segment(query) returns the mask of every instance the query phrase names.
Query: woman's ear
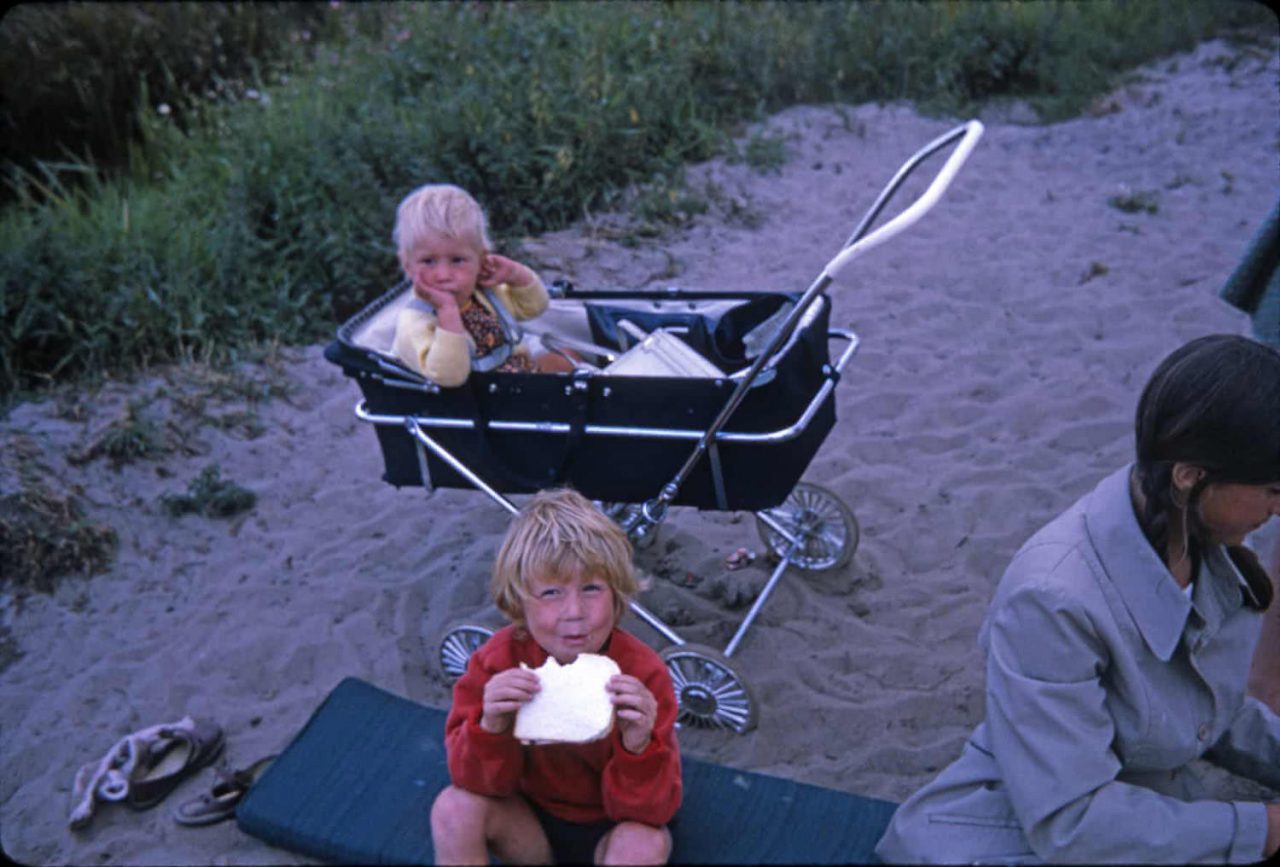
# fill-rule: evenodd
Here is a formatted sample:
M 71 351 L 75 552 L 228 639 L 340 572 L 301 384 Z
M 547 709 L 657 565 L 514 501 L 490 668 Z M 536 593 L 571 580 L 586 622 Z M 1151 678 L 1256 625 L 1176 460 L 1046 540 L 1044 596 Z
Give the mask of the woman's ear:
M 1174 488 L 1183 496 L 1187 495 L 1205 476 L 1205 470 L 1192 464 L 1180 462 L 1175 462 L 1171 472 L 1171 480 Z

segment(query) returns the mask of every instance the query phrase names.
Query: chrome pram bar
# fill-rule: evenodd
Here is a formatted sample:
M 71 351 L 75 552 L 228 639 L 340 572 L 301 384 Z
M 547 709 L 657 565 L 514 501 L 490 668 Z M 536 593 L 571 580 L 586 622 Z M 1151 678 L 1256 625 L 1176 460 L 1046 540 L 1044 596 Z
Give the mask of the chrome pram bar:
M 876 247 L 913 225 L 937 203 L 975 147 L 985 128 L 979 121 L 972 120 L 940 136 L 916 152 L 899 170 L 861 221 L 842 249 L 827 265 L 806 291 L 743 377 L 716 418 L 699 439 L 697 446 L 681 468 L 656 498 L 645 503 L 639 513 L 642 521 L 660 522 L 666 510 L 678 494 L 681 487 L 706 453 L 715 462 L 714 444 L 718 441 L 721 430 L 737 409 L 763 367 L 794 330 L 801 317 L 852 260 Z M 925 191 L 896 217 L 870 234 L 866 234 L 881 210 L 909 175 L 929 156 L 959 140 L 958 145 Z M 640 525 L 627 528 L 631 534 L 643 535 L 646 529 Z

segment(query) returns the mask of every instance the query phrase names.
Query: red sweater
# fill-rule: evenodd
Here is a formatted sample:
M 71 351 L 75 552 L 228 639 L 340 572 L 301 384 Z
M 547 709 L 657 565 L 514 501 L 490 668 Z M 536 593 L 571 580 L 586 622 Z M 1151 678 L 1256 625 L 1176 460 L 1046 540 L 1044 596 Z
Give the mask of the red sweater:
M 549 813 L 571 822 L 634 821 L 656 826 L 666 825 L 678 810 L 682 794 L 680 761 L 674 726 L 678 708 L 669 674 L 659 656 L 648 646 L 621 629 L 614 628 L 603 653 L 615 661 L 623 673 L 636 677 L 654 694 L 658 705 L 655 726 L 649 745 L 638 755 L 625 750 L 616 725 L 604 739 L 584 744 L 523 745 L 513 737 L 513 728 L 497 736 L 480 728 L 484 686 L 493 675 L 523 663 L 534 668 L 544 663 L 549 655 L 526 632 L 507 625 L 473 653 L 466 670 L 455 685 L 445 733 L 449 772 L 455 786 L 486 796 L 507 796 L 519 792 Z

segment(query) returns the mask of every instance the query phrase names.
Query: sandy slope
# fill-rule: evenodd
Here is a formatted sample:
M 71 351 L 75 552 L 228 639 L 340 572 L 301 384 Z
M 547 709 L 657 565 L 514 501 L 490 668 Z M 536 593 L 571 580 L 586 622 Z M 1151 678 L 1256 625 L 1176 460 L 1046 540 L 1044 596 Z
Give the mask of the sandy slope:
M 1028 534 L 1131 455 L 1131 413 L 1142 381 L 1164 353 L 1200 333 L 1244 331 L 1247 320 L 1215 296 L 1279 189 L 1276 53 L 1247 53 L 1216 43 L 1145 69 L 1090 116 L 1049 127 L 989 123 L 985 139 L 944 202 L 909 234 L 863 259 L 832 289 L 835 325 L 854 327 L 864 342 L 839 390 L 839 421 L 806 475 L 837 493 L 857 513 L 863 539 L 851 565 L 830 575 L 788 574 L 735 657 L 761 705 L 759 728 L 747 736 L 685 729 L 683 748 L 702 757 L 880 797 L 900 800 L 950 760 L 983 710 L 978 625 L 1005 562 Z M 207 770 L 150 814 L 109 806 L 79 835 L 65 829 L 73 773 L 131 730 L 190 714 L 210 716 L 225 728 L 233 766 L 281 748 L 338 680 L 352 674 L 438 707 L 449 699 L 433 658 L 441 629 L 461 617 L 497 623 L 484 583 L 506 515 L 478 492 L 397 490 L 383 484 L 374 433 L 352 417 L 358 391 L 314 347 L 284 352 L 274 365 L 244 366 L 232 381 L 191 367 L 16 409 L 1 424 L 0 485 L 10 492 L 23 471 L 84 499 L 91 517 L 117 528 L 121 549 L 106 574 L 63 581 L 53 596 L 4 597 L 0 621 L 18 655 L 0 672 L 0 832 L 5 853 L 26 863 L 291 863 L 300 859 L 243 835 L 230 823 L 196 830 L 175 826 L 167 812 L 211 781 Z M 546 277 L 591 286 L 805 289 L 904 158 L 955 122 L 922 118 L 907 106 L 797 107 L 769 120 L 768 131 L 785 133 L 790 159 L 777 174 L 716 162 L 690 170 L 695 187 L 707 182 L 714 208 L 675 236 L 627 248 L 607 219 L 527 242 L 526 253 Z M 730 573 L 722 561 L 739 544 L 761 550 L 751 515 L 676 511 L 639 562 L 657 577 L 645 604 L 679 621 L 685 638 L 722 647 L 767 573 L 764 562 Z M 157 502 L 211 464 L 258 495 L 257 507 L 240 519 L 169 518 Z M 159 427 L 170 452 L 114 469 L 106 459 L 71 462 L 132 400 Z M 289 394 L 255 405 L 219 395 L 218 385 L 251 393 L 286 388 Z M 1156 211 L 1122 212 L 1109 199 L 1144 194 Z M 265 431 L 235 417 L 213 420 L 255 407 Z M 645 625 L 630 624 L 638 635 L 662 643 Z

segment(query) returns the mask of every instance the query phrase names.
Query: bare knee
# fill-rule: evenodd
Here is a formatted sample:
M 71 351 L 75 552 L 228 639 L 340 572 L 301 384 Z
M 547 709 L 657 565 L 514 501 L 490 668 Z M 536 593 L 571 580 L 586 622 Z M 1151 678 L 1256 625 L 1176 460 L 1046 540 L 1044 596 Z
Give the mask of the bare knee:
M 672 843 L 670 834 L 666 827 L 657 827 L 637 822 L 620 822 L 602 840 L 596 852 L 597 863 L 608 865 L 617 864 L 645 865 L 650 864 L 665 864 L 670 857 Z
M 487 810 L 489 799 L 460 788 L 449 785 L 437 796 L 431 807 L 432 826 L 440 822 L 451 822 L 482 821 Z
M 481 795 L 450 785 L 438 795 L 431 808 L 430 823 L 437 864 L 486 864 L 494 854 L 505 863 L 520 864 L 550 864 L 551 854 L 545 835 L 529 807 L 519 795 L 500 798 Z
M 477 851 L 484 852 L 486 847 L 485 828 L 490 805 L 488 799 L 451 785 L 445 788 L 433 802 L 430 814 L 430 824 L 433 842 L 438 861 L 442 863 L 455 863 L 464 862 Z

